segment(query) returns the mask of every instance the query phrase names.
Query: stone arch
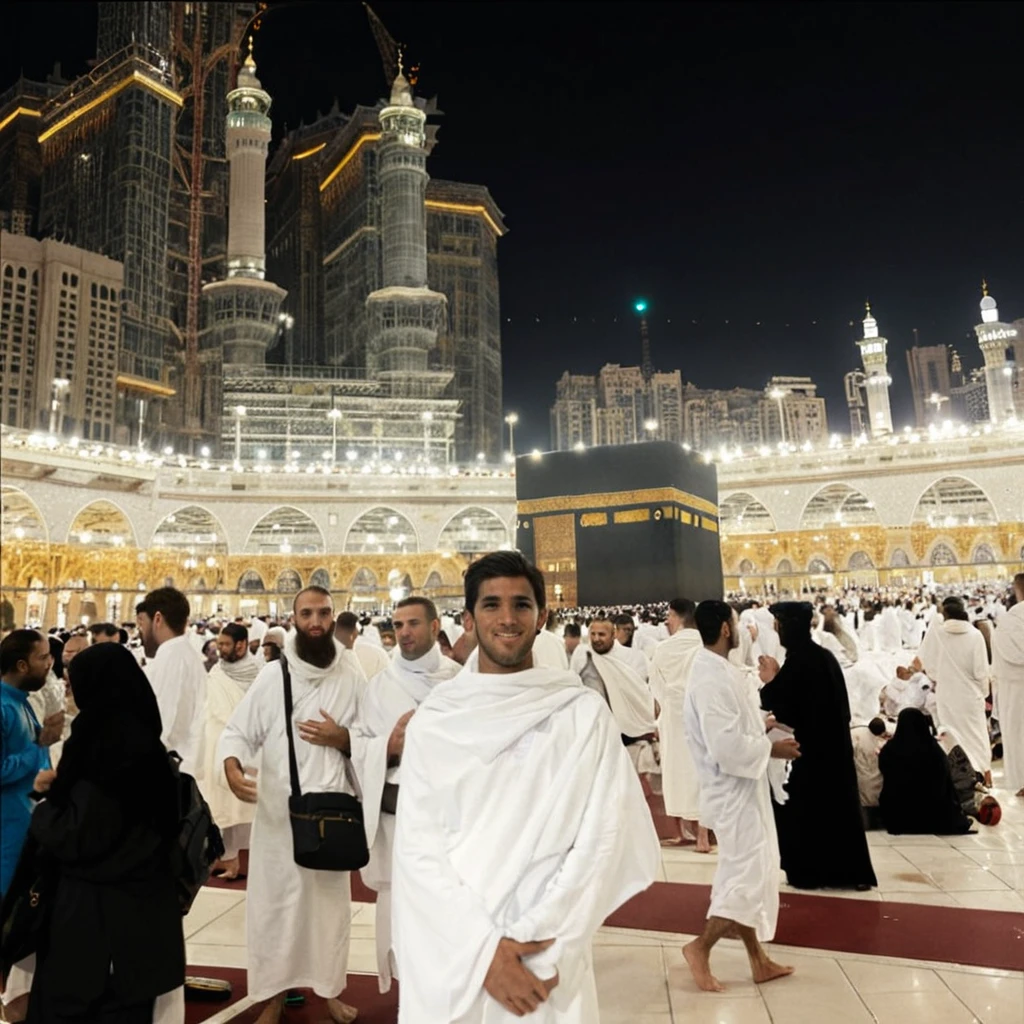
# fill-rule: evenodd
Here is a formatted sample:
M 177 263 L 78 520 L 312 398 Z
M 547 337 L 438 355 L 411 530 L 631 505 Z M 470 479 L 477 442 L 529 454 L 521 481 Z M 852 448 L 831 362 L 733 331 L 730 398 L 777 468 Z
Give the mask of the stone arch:
M 735 534 L 748 534 L 771 533 L 776 531 L 776 523 L 770 511 L 760 500 L 747 492 L 734 492 L 719 502 L 719 521 L 720 531 L 728 535 Z
M 411 594 L 413 585 L 410 574 L 399 569 L 395 568 L 388 573 L 387 584 L 389 595 L 393 601 L 398 601 L 403 599 Z
M 807 572 L 812 575 L 830 575 L 833 571 L 829 564 L 821 557 L 815 557 L 810 560 L 808 564 Z
M 347 554 L 413 554 L 419 551 L 418 535 L 414 525 L 405 515 L 390 507 L 376 506 L 364 512 L 352 523 L 345 537 L 343 552 Z
M 68 532 L 67 543 L 89 546 L 112 547 L 136 547 L 135 532 L 129 517 L 119 505 L 107 499 L 99 499 L 88 503 L 79 510 L 72 519 Z
M 776 571 L 779 575 L 791 575 L 794 571 L 791 560 L 787 558 L 784 558 L 779 561 Z
M 39 508 L 26 492 L 14 486 L 4 484 L 0 489 L 0 507 L 3 511 L 0 515 L 0 543 L 6 544 L 22 540 L 39 541 L 46 544 L 50 538 L 46 522 Z
M 874 570 L 875 567 L 873 561 L 868 553 L 863 551 L 856 551 L 850 555 L 848 563 L 848 570 L 853 571 L 865 571 Z
M 375 594 L 379 588 L 377 576 L 367 567 L 360 567 L 353 576 L 349 585 L 349 589 L 354 595 L 363 594 Z
M 279 553 L 314 554 L 323 554 L 326 550 L 323 534 L 316 522 L 306 513 L 294 506 L 282 505 L 264 514 L 250 532 L 244 547 L 245 554 L 275 554 Z
M 436 570 L 431 570 L 424 583 L 422 589 L 425 591 L 442 589 L 444 586 L 444 582 L 440 573 Z
M 254 569 L 248 569 L 243 572 L 238 581 L 236 589 L 242 594 L 261 593 L 266 592 L 266 585 L 260 573 Z
M 862 492 L 845 483 L 835 482 L 821 488 L 809 499 L 802 512 L 799 528 L 805 530 L 826 528 L 832 526 L 861 526 L 881 524 L 881 520 L 873 501 Z
M 302 578 L 296 570 L 289 568 L 285 568 L 278 575 L 275 584 L 275 591 L 280 594 L 287 594 L 285 595 L 297 594 L 302 588 Z
M 756 573 L 756 567 L 752 561 L 748 558 L 743 558 L 738 565 L 738 573 L 743 576 L 748 576 Z
M 326 568 L 320 567 L 313 571 L 309 579 L 309 585 L 322 587 L 323 589 L 330 590 L 332 586 L 332 580 L 330 572 Z
M 153 531 L 150 547 L 174 550 L 185 550 L 197 554 L 228 554 L 227 535 L 223 525 L 217 516 L 204 506 L 193 504 L 179 507 L 164 517 Z
M 997 560 L 996 555 L 991 545 L 987 543 L 980 543 L 975 546 L 971 556 L 971 562 L 974 564 L 994 564 Z
M 892 553 L 889 560 L 891 567 L 898 568 L 905 568 L 911 565 L 910 559 L 903 548 L 895 548 Z
M 998 519 L 993 502 L 982 488 L 967 477 L 950 475 L 938 479 L 922 492 L 915 506 L 911 522 L 936 527 L 974 526 L 997 525 Z
M 941 541 L 934 544 L 928 556 L 928 564 L 932 566 L 952 566 L 959 564 L 959 559 L 955 551 L 951 545 Z
M 453 551 L 466 554 L 487 552 L 510 548 L 508 530 L 503 521 L 494 511 L 481 506 L 468 506 L 449 518 L 440 532 L 437 545 L 439 551 Z

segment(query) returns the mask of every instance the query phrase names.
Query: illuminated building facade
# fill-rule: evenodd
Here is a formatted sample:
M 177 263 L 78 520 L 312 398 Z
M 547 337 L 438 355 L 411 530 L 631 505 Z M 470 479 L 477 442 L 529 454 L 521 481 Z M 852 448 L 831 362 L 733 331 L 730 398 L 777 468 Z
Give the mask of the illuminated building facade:
M 1001 423 L 1016 417 L 1017 408 L 1015 397 L 1018 370 L 1013 359 L 1008 358 L 1008 351 L 1019 343 L 1019 331 L 1014 325 L 1000 322 L 996 301 L 988 292 L 987 284 L 984 284 L 981 305 L 982 323 L 975 327 L 979 345 L 984 359 L 984 372 L 990 419 L 992 423 Z
M 889 392 L 891 381 L 887 368 L 887 339 L 879 335 L 877 322 L 871 313 L 870 303 L 866 308 L 867 315 L 863 321 L 863 338 L 857 343 L 860 350 L 863 364 L 863 380 L 862 385 L 866 398 L 866 430 L 870 437 L 882 437 L 892 434 L 893 428 Z

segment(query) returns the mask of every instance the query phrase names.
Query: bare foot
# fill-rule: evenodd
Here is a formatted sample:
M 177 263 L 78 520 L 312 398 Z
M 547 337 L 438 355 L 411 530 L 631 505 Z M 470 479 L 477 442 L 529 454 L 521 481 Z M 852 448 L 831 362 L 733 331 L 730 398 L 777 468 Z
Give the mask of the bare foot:
M 694 980 L 700 990 L 712 992 L 724 992 L 725 988 L 711 973 L 708 955 L 700 946 L 697 940 L 693 940 L 682 948 L 683 955 L 690 969 Z
M 707 828 L 701 826 L 698 830 L 695 852 L 700 853 L 711 853 L 711 846 L 709 840 L 709 833 Z
M 28 992 L 27 994 L 18 997 L 2 1008 L 2 1014 L 1 1019 L 12 1024 L 25 1021 L 27 1015 L 29 996 Z
M 351 1024 L 358 1018 L 358 1011 L 356 1008 L 344 1003 L 339 999 L 328 999 L 326 1003 L 331 1019 L 336 1024 Z
M 278 1024 L 281 1020 L 284 1009 L 286 994 L 283 993 L 268 1002 L 261 1014 L 257 1019 L 256 1024 Z
M 778 964 L 767 958 L 759 963 L 752 963 L 752 976 L 755 983 L 762 984 L 794 973 L 795 967 Z
M 219 860 L 211 867 L 211 873 L 216 877 L 223 880 L 236 880 L 240 871 L 240 857 L 236 857 L 229 860 Z
M 1024 797 L 1024 787 L 1022 787 L 1015 795 L 1018 797 Z

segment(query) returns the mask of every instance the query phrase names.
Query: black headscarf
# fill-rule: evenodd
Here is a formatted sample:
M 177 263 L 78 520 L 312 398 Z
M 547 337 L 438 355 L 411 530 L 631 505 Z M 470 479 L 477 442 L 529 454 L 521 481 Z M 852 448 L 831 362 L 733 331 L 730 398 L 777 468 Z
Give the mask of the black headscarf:
M 82 780 L 91 783 L 117 801 L 128 820 L 153 822 L 161 833 L 170 834 L 178 823 L 177 786 L 161 737 L 162 727 L 159 709 L 151 685 L 132 654 L 119 644 L 105 643 L 88 647 L 77 655 L 69 667 L 71 689 L 79 711 L 61 756 L 56 777 L 47 796 L 54 805 L 67 805 L 73 787 Z
M 64 676 L 63 655 L 64 641 L 55 635 L 50 634 L 47 638 L 49 648 L 49 652 L 53 659 L 53 664 L 52 669 L 57 679 L 62 680 Z
M 810 629 L 814 613 L 813 605 L 809 602 L 786 601 L 771 605 L 768 610 L 778 622 L 778 631 L 781 645 L 788 650 L 803 643 L 811 643 Z

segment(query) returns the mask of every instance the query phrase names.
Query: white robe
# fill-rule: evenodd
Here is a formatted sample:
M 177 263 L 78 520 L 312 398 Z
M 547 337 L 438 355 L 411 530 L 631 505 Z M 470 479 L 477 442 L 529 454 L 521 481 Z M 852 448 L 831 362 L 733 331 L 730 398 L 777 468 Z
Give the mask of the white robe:
M 984 774 L 991 770 L 991 745 L 985 711 L 985 701 L 989 691 L 990 672 L 984 636 L 970 623 L 959 620 L 935 621 L 926 635 L 918 652 L 923 667 L 935 684 L 936 708 L 940 724 L 954 729 L 960 738 L 963 748 L 975 770 Z
M 992 638 L 994 687 L 1004 752 L 1005 787 L 1014 793 L 1024 787 L 1024 602 L 1017 604 L 1000 617 Z
M 388 663 L 387 667 L 370 681 L 353 730 L 353 761 L 362 792 L 364 818 L 370 861 L 361 871 L 362 882 L 379 894 L 376 903 L 376 938 L 379 985 L 381 993 L 389 990 L 394 972 L 391 936 L 391 863 L 396 816 L 380 812 L 384 783 L 400 784 L 401 765 L 388 768 L 387 748 L 391 733 L 399 718 L 410 711 L 415 711 L 436 685 L 458 674 L 462 666 L 442 655 L 436 643 L 427 654 L 417 660 L 407 661 L 399 654 Z
M 288 807 L 290 789 L 281 662 L 266 664 L 235 710 L 221 738 L 217 756 L 220 763 L 233 756 L 245 767 L 262 755 L 258 780 L 258 799 L 251 841 L 246 912 L 248 959 L 247 985 L 250 997 L 257 1003 L 293 988 L 311 988 L 323 998 L 337 997 L 345 987 L 351 922 L 350 876 L 348 872 L 311 870 L 295 865 Z M 353 774 L 338 749 L 306 743 L 298 734 L 298 723 L 309 719 L 320 720 L 324 708 L 339 725 L 352 726 L 367 685 L 354 656 L 335 640 L 336 658 L 327 669 L 319 669 L 297 658 L 294 634 L 288 634 L 283 651 L 289 662 L 293 696 L 293 731 L 301 792 L 356 792 Z
M 883 609 L 880 615 L 875 618 L 875 633 L 876 649 L 889 654 L 896 654 L 902 648 L 902 626 L 897 610 L 890 606 Z
M 563 640 L 549 630 L 545 629 L 540 631 L 536 636 L 533 647 L 533 662 L 535 668 L 549 668 L 561 671 L 565 671 L 568 667 L 568 657 L 566 653 Z
M 650 663 L 646 655 L 638 647 L 628 647 L 615 640 L 611 654 L 629 666 L 645 683 L 649 683 Z
M 589 655 L 606 688 L 609 705 L 623 735 L 631 737 L 638 737 L 655 732 L 657 727 L 654 714 L 654 699 L 647 683 L 619 653 L 622 649 L 616 640 L 609 654 L 598 654 L 590 648 L 578 647 L 573 656 L 571 668 L 577 674 L 581 674 Z
M 700 823 L 714 830 L 718 841 L 718 859 L 708 915 L 726 918 L 754 929 L 760 942 L 774 937 L 779 907 L 778 885 L 780 860 L 768 779 L 771 746 L 754 690 L 728 660 L 705 649 L 695 655 L 686 696 L 684 721 L 700 783 Z
M 704 647 L 697 629 L 680 629 L 669 639 L 658 645 L 651 666 L 650 682 L 652 691 L 661 708 L 658 726 L 662 781 L 665 809 L 668 815 L 691 821 L 699 819 L 700 797 L 699 781 L 683 725 L 686 688 L 694 657 Z
M 523 961 L 541 979 L 560 978 L 550 998 L 528 1017 L 532 1024 L 595 1024 L 599 1019 L 591 955 L 592 937 L 610 912 L 654 881 L 661 858 L 658 841 L 643 794 L 607 705 L 572 673 L 535 669 L 509 674 L 481 674 L 467 670 L 435 688 L 410 723 L 406 736 L 395 840 L 393 930 L 401 981 L 399 1024 L 508 1024 L 519 1019 L 483 991 L 483 982 L 501 936 L 523 942 L 555 938 L 552 947 Z
M 207 675 L 202 657 L 191 645 L 188 636 L 182 635 L 162 642 L 153 658 L 149 660 L 145 670 L 157 700 L 163 728 L 161 739 L 167 749 L 176 751 L 182 759 L 181 770 L 194 776 L 202 785 L 203 781 L 205 718 Z
M 360 664 L 367 679 L 371 679 L 379 673 L 386 669 L 390 661 L 388 654 L 379 644 L 375 644 L 361 638 L 356 638 L 352 650 Z

